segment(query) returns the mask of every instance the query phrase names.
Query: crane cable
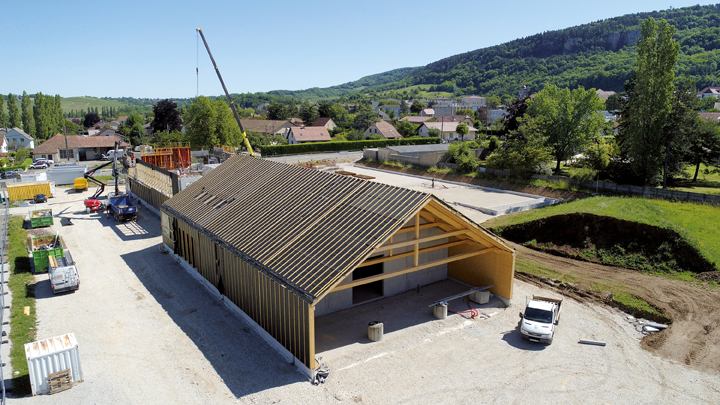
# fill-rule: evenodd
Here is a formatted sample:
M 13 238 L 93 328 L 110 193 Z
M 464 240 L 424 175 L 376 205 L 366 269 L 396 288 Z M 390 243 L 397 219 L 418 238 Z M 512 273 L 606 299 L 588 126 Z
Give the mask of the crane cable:
M 199 95 L 199 34 L 197 30 L 196 31 L 196 99 Z

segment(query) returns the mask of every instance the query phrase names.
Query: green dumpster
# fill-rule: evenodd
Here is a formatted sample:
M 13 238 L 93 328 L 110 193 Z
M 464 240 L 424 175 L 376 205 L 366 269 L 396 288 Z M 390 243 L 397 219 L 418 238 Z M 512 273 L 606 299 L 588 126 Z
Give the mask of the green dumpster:
M 40 210 L 30 211 L 30 218 L 31 228 L 35 228 L 49 226 L 53 225 L 53 217 L 51 209 L 44 209 Z
M 61 237 L 52 235 L 50 236 L 46 236 L 31 238 L 29 246 L 32 246 L 32 256 L 36 273 L 47 272 L 49 264 L 49 259 L 47 258 L 51 256 L 56 257 L 64 257 L 64 244 Z

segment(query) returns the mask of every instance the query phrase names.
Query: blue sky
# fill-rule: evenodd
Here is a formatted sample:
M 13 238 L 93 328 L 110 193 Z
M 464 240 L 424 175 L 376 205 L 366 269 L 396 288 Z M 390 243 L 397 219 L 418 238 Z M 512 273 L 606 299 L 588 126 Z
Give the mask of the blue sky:
M 199 61 L 199 95 L 222 95 L 222 89 L 200 39 L 198 54 L 196 28 L 201 26 L 230 93 L 236 93 L 332 86 L 401 67 L 421 66 L 449 56 L 499 44 L 541 32 L 565 28 L 625 14 L 714 2 L 675 1 L 662 4 L 649 0 L 581 2 L 577 0 L 537 1 L 374 1 L 285 1 L 152 0 L 148 1 L 34 1 L 0 0 L 3 34 L 0 43 L 0 93 L 40 92 L 68 97 L 75 96 L 155 98 L 176 97 L 193 97 L 197 94 L 196 67 Z

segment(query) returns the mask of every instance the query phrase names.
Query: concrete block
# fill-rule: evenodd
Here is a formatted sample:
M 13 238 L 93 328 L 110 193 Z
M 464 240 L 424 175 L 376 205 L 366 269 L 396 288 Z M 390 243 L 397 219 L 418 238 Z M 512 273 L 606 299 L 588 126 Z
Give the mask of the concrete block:
M 469 297 L 470 300 L 479 304 L 487 304 L 489 301 L 490 296 L 490 292 L 488 291 L 479 291 L 472 293 Z

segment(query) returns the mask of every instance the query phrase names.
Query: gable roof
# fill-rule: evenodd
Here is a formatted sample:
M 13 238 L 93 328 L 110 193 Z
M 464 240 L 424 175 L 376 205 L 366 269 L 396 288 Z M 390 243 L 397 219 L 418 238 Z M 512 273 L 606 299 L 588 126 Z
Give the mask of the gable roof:
M 703 94 L 720 95 L 720 87 L 707 87 L 698 92 L 698 95 Z
M 118 139 L 118 137 L 112 136 L 87 136 L 83 137 L 76 135 L 67 135 L 67 137 L 61 134 L 56 134 L 56 135 L 42 143 L 34 149 L 33 153 L 38 154 L 54 154 L 59 152 L 59 149 L 66 149 L 65 138 L 67 138 L 67 148 L 71 149 L 80 148 L 109 148 L 114 147 L 115 143 Z M 120 143 L 120 147 L 126 147 L 130 145 L 124 141 Z
M 266 160 L 240 154 L 232 157 L 215 169 L 177 194 L 162 206 L 163 210 L 181 219 L 288 287 L 306 301 L 313 302 L 343 279 L 375 249 L 384 242 L 432 198 L 429 194 L 416 191 Z
M 616 92 L 614 91 L 606 91 L 601 89 L 597 89 L 596 92 L 597 95 L 602 99 L 606 99 L 610 96 L 616 94 Z
M 330 122 L 335 122 L 329 117 L 318 117 L 312 125 L 313 126 L 324 126 L 328 124 Z
M 379 134 L 380 134 L 386 139 L 398 139 L 402 137 L 394 127 L 389 123 L 385 121 L 380 121 L 375 123 L 370 127 L 375 126 L 377 129 Z
M 109 135 L 102 135 L 107 132 L 111 132 L 113 136 L 117 136 L 122 137 L 122 136 L 117 134 L 116 130 L 112 128 L 103 128 L 102 130 L 90 136 L 111 136 Z
M 457 131 L 457 127 L 461 122 L 456 121 L 454 122 L 449 122 L 426 122 L 422 124 L 429 129 L 435 128 L 445 133 L 449 132 L 454 133 Z M 477 129 L 469 125 L 469 133 L 477 132 Z
M 304 127 L 294 127 L 290 129 L 290 132 L 294 137 L 297 142 L 311 142 L 330 141 L 332 140 L 327 129 L 323 126 L 306 126 Z M 289 139 L 290 134 L 288 134 Z
M 26 133 L 21 129 L 17 127 L 15 127 L 11 129 L 7 129 L 6 136 L 7 137 L 17 134 L 31 141 L 35 140 L 34 139 L 34 138 Z
M 700 112 L 699 115 L 702 118 L 708 121 L 715 121 L 720 120 L 720 113 L 716 112 Z
M 429 116 L 406 116 L 399 120 L 402 121 L 408 121 L 412 123 L 420 124 L 427 121 L 431 119 L 433 119 L 433 117 Z
M 446 122 L 444 123 L 453 122 L 462 122 L 466 120 L 468 120 L 472 121 L 472 117 L 465 115 L 439 115 L 435 117 L 435 118 L 437 122 Z

